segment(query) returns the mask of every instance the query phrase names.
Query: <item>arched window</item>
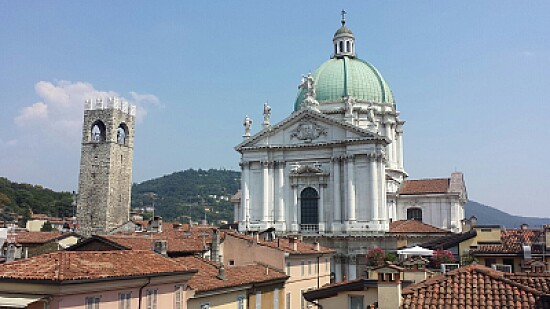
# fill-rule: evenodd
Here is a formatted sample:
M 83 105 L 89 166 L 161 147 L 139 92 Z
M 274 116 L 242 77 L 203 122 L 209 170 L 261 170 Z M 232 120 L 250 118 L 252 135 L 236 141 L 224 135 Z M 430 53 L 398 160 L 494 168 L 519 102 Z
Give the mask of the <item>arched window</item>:
M 337 45 L 335 42 L 334 47 L 334 54 L 337 54 L 338 53 L 337 49 Z
M 347 52 L 351 52 L 351 50 L 350 41 L 346 41 Z
M 105 125 L 102 121 L 98 120 L 92 124 L 91 135 L 91 141 L 96 143 L 103 142 L 106 140 L 106 129 Z
M 311 225 L 317 226 L 319 223 L 318 204 L 319 196 L 316 190 L 310 187 L 303 189 L 300 196 L 301 200 L 301 217 L 300 215 L 301 221 L 299 222 L 303 225 Z M 307 229 L 313 228 L 311 226 Z
M 342 41 L 339 42 L 340 48 L 340 53 L 344 53 L 345 52 L 344 49 L 344 42 Z
M 128 130 L 127 126 L 123 123 L 121 123 L 118 128 L 117 131 L 117 143 L 121 145 L 125 145 L 127 144 Z
M 422 221 L 422 210 L 419 208 L 411 208 L 407 209 L 407 219 L 410 220 L 415 220 Z

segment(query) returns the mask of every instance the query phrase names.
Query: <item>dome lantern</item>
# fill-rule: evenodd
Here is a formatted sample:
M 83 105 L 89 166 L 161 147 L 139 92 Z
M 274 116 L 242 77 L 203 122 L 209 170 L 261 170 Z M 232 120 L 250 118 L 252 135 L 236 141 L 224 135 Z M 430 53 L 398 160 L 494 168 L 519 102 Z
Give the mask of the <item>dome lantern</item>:
M 352 31 L 345 26 L 346 21 L 345 18 L 345 14 L 346 14 L 345 10 L 342 10 L 342 18 L 341 22 L 342 26 L 338 29 L 334 35 L 333 40 L 334 51 L 333 58 L 341 58 L 345 56 L 351 57 L 355 57 L 355 40 Z

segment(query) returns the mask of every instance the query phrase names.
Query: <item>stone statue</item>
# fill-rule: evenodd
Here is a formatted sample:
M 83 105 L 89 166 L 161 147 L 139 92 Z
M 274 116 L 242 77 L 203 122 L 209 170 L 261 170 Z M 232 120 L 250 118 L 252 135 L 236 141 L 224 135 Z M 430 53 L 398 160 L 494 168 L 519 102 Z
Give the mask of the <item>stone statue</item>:
M 244 120 L 243 125 L 245 128 L 245 132 L 244 137 L 246 138 L 251 136 L 251 132 L 250 134 L 252 122 L 251 118 L 247 115 L 246 115 Z
M 307 76 L 303 76 L 299 88 L 304 90 L 304 99 L 301 104 L 302 108 L 309 108 L 313 109 L 318 110 L 319 103 L 317 102 L 316 97 L 316 91 L 314 85 L 314 81 L 313 77 L 311 73 L 310 72 Z
M 264 123 L 264 127 L 268 127 L 270 124 L 271 108 L 268 104 L 268 102 L 265 102 L 263 108 L 263 112 L 264 120 L 263 125 Z

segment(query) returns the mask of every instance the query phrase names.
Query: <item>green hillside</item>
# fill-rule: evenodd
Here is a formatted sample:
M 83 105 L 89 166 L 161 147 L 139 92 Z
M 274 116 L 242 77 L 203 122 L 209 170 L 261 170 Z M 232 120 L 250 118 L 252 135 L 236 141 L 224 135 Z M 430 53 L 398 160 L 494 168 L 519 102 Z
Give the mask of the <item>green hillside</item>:
M 0 208 L 2 212 L 3 220 L 12 221 L 13 217 L 12 213 L 29 217 L 31 213 L 40 213 L 58 217 L 71 216 L 73 213 L 71 192 L 56 192 L 38 185 L 34 185 L 14 182 L 0 176 Z
M 480 225 L 501 225 L 510 228 L 519 228 L 521 224 L 527 224 L 532 228 L 541 228 L 545 224 L 550 224 L 550 218 L 527 217 L 511 215 L 507 213 L 490 206 L 485 205 L 474 201 L 469 201 L 465 206 L 465 213 L 466 219 L 472 216 L 476 216 Z
M 190 169 L 132 185 L 132 208 L 134 209 L 154 207 L 155 215 L 160 215 L 166 220 L 178 220 L 186 223 L 190 219 L 197 221 L 206 217 L 209 222 L 216 222 L 220 220 L 233 221 L 233 207 L 229 200 L 230 196 L 234 195 L 240 187 L 240 172 L 235 171 L 214 169 L 206 170 L 198 170 Z

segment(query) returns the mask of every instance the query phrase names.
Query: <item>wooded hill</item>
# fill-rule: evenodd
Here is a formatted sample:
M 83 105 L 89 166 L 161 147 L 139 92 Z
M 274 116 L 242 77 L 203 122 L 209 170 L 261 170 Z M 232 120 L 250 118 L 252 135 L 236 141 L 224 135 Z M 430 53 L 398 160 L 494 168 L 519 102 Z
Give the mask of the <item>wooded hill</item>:
M 205 218 L 210 222 L 218 223 L 220 219 L 229 222 L 233 222 L 233 208 L 229 198 L 236 193 L 240 186 L 240 172 L 234 171 L 213 169 L 207 170 L 197 169 L 199 170 L 189 169 L 147 181 L 132 186 L 132 209 L 152 208 L 154 203 L 155 215 L 162 216 L 164 220 L 177 220 L 188 223 L 190 218 L 195 222 Z
M 5 221 L 13 221 L 12 213 L 24 216 L 29 219 L 31 213 L 40 213 L 58 217 L 72 216 L 73 212 L 72 203 L 72 195 L 68 192 L 56 192 L 38 185 L 34 185 L 14 182 L 0 176 L 0 207 L 2 210 L 2 216 Z

